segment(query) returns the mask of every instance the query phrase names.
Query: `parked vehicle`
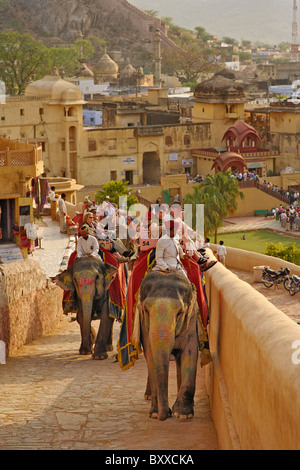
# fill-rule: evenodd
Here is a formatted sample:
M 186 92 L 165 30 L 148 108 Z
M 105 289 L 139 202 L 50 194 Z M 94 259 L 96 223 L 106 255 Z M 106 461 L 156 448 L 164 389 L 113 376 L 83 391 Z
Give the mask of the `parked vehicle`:
M 290 295 L 293 296 L 297 293 L 299 293 L 300 291 L 300 277 L 296 275 L 293 275 L 288 278 L 287 286 L 289 287 L 286 287 L 289 292 Z
M 265 286 L 265 287 L 269 288 L 273 286 L 273 285 L 277 286 L 281 284 L 284 284 L 285 279 L 287 279 L 289 274 L 290 274 L 290 269 L 288 268 L 282 268 L 278 270 L 273 270 L 266 267 L 263 268 L 262 277 L 262 281 Z M 284 287 L 288 290 L 286 286 Z
M 289 291 L 291 283 L 292 283 L 292 276 L 288 276 L 288 277 L 284 279 L 284 285 L 285 289 Z

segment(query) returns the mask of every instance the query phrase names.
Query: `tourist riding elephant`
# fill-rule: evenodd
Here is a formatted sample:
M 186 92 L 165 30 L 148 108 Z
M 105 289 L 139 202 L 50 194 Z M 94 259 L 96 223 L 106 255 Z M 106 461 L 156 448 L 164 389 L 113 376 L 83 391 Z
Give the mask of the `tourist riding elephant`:
M 103 262 L 100 258 L 94 257 L 81 257 L 75 259 L 74 263 L 66 270 L 56 276 L 52 281 L 66 291 L 70 291 L 77 306 L 77 320 L 80 326 L 81 334 L 81 344 L 79 352 L 82 355 L 93 354 L 93 358 L 102 360 L 107 358 L 107 341 L 114 319 L 109 317 L 108 300 L 108 289 L 117 272 L 117 268 L 108 264 Z M 97 337 L 94 330 L 91 326 L 91 320 L 96 317 L 101 319 Z M 93 343 L 95 343 L 94 348 L 93 352 Z
M 175 273 L 164 274 L 156 271 L 148 274 L 141 283 L 138 313 L 141 336 L 140 340 L 143 348 L 148 367 L 148 380 L 147 389 L 150 385 L 152 403 L 150 409 L 149 417 L 164 420 L 172 415 L 168 402 L 168 377 L 170 354 L 174 355 L 176 360 L 178 393 L 177 398 L 172 408 L 174 415 L 182 419 L 188 419 L 193 417 L 193 400 L 194 396 L 198 353 L 198 340 L 197 325 L 198 309 L 195 288 L 183 274 Z M 145 390 L 147 395 L 149 390 Z

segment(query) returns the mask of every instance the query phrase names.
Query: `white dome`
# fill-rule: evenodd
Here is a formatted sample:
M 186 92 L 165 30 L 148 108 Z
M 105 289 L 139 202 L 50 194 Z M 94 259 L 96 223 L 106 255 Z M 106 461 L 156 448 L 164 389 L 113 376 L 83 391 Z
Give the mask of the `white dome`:
M 30 97 L 37 96 L 47 98 L 59 102 L 67 104 L 67 102 L 72 102 L 72 104 L 83 104 L 80 88 L 75 85 L 65 80 L 60 77 L 56 68 L 53 70 L 51 75 L 46 76 L 42 79 L 31 83 L 26 87 L 25 94 L 26 97 Z
M 114 77 L 117 77 L 118 72 L 119 68 L 116 62 L 113 61 L 108 54 L 104 54 L 97 64 L 97 71 L 102 75 Z

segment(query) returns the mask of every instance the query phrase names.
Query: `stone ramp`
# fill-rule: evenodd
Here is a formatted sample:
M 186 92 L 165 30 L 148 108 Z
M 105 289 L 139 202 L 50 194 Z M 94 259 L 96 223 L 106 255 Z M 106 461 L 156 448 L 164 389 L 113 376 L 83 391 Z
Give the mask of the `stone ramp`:
M 8 359 L 6 365 L 0 365 L 0 416 L 0 450 L 99 450 L 103 451 L 134 450 L 217 450 L 218 444 L 204 382 L 204 370 L 199 367 L 195 400 L 195 417 L 189 422 L 180 422 L 175 416 L 163 422 L 150 419 L 148 415 L 150 402 L 143 400 L 147 377 L 147 368 L 143 355 L 128 371 L 123 371 L 115 360 L 116 346 L 120 330 L 119 324 L 114 324 L 114 350 L 106 361 L 93 361 L 90 356 L 78 356 L 80 339 L 79 326 L 63 315 L 61 326 L 50 335 L 41 338 L 21 348 L 15 356 Z M 175 362 L 170 362 L 170 382 L 169 393 L 171 406 L 175 400 L 176 385 Z

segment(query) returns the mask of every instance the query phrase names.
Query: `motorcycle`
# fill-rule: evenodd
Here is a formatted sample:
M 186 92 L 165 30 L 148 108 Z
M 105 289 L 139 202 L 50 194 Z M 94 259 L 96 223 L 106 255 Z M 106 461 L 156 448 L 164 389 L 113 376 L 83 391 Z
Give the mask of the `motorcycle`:
M 289 277 L 284 281 L 284 285 L 289 292 L 290 295 L 293 296 L 297 293 L 299 293 L 300 291 L 300 277 L 296 275 L 293 275 Z
M 273 286 L 277 286 L 283 283 L 285 288 L 288 290 L 284 283 L 285 280 L 288 279 L 288 275 L 290 274 L 290 269 L 288 268 L 282 268 L 278 270 L 273 270 L 266 267 L 263 268 L 262 277 L 262 281 L 265 286 L 265 287 L 269 288 Z

